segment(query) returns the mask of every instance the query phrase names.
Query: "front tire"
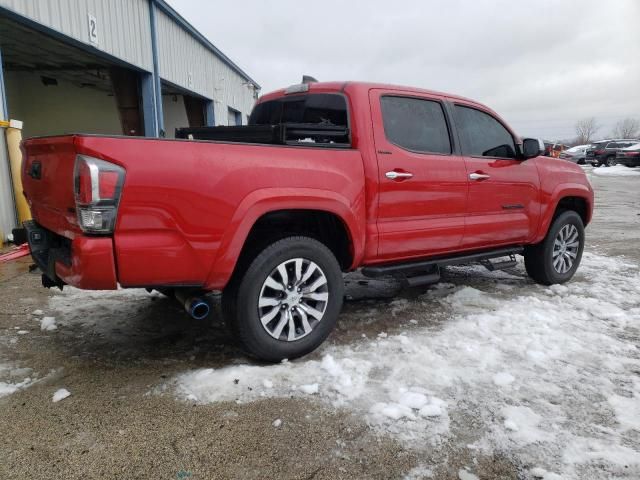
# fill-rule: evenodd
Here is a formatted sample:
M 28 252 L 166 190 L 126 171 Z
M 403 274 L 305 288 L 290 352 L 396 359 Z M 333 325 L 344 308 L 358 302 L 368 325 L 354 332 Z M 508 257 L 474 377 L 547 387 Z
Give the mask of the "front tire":
M 308 354 L 322 344 L 334 328 L 342 306 L 344 291 L 344 284 L 341 269 L 333 253 L 323 243 L 308 237 L 296 236 L 280 240 L 267 247 L 254 258 L 244 272 L 235 275 L 223 294 L 223 307 L 226 319 L 244 350 L 249 354 L 261 360 L 272 362 L 295 358 Z
M 585 234 L 584 227 L 581 217 L 574 211 L 565 211 L 555 218 L 544 240 L 539 244 L 527 247 L 524 252 L 525 265 L 528 275 L 536 282 L 545 285 L 549 285 L 567 282 L 573 277 L 580 263 L 584 247 Z
M 616 165 L 617 163 L 616 159 L 614 156 L 610 156 L 606 158 L 605 164 L 607 167 L 611 167 Z

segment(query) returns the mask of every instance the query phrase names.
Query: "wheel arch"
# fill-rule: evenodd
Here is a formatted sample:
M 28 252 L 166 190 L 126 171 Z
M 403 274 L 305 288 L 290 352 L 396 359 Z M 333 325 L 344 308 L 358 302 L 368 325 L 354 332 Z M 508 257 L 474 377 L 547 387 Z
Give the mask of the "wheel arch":
M 587 200 L 583 197 L 577 196 L 566 196 L 559 199 L 556 205 L 552 219 L 555 219 L 558 215 L 564 211 L 571 210 L 579 214 L 585 226 L 589 223 L 590 219 L 589 211 L 590 207 Z
M 562 185 L 557 188 L 551 198 L 549 205 L 543 216 L 541 225 L 534 243 L 540 242 L 546 235 L 554 219 L 562 212 L 568 210 L 576 211 L 580 216 L 584 225 L 588 225 L 592 219 L 593 205 L 593 192 L 583 185 L 576 184 L 574 185 Z
M 245 198 L 237 209 L 218 249 L 219 253 L 207 280 L 206 288 L 218 290 L 223 288 L 230 279 L 240 262 L 257 249 L 290 235 L 305 235 L 317 239 L 326 245 L 336 256 L 343 270 L 349 270 L 358 265 L 364 253 L 364 213 L 358 216 L 358 208 L 336 192 L 313 189 L 289 189 L 285 192 L 279 189 L 275 192 L 266 189 L 253 192 Z

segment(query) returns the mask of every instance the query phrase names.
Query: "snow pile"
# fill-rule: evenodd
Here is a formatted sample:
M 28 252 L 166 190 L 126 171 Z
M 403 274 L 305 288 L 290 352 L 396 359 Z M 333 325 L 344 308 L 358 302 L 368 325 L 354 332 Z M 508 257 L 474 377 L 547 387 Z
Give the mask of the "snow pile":
M 471 473 L 466 470 L 462 469 L 461 468 L 458 472 L 458 476 L 459 480 L 479 480 L 479 479 L 476 475 Z
M 593 169 L 592 174 L 598 176 L 640 176 L 640 169 L 635 169 L 631 168 L 621 165 L 617 165 L 610 167 L 602 167 Z
M 56 320 L 55 322 L 55 317 L 44 317 L 41 321 L 41 330 L 44 331 L 52 331 L 57 329 Z
M 60 388 L 53 394 L 52 401 L 54 403 L 56 403 L 70 396 L 71 394 L 68 390 L 64 388 Z
M 520 264 L 520 277 L 500 273 L 490 274 L 477 267 L 458 268 L 461 283 L 474 281 L 475 287 L 441 283 L 414 302 L 412 316 L 426 326 L 436 313 L 446 312 L 449 318 L 437 327 L 414 327 L 406 334 L 390 334 L 344 346 L 327 346 L 314 357 L 270 366 L 234 365 L 218 369 L 199 369 L 179 376 L 173 381 L 179 397 L 202 403 L 225 401 L 248 402 L 262 397 L 309 396 L 361 413 L 372 426 L 414 446 L 436 447 L 450 435 L 449 419 L 460 414 L 476 418 L 484 427 L 485 437 L 476 447 L 506 452 L 519 464 L 533 465 L 551 479 L 556 472 L 566 478 L 640 474 L 640 448 L 637 441 L 640 421 L 640 399 L 638 333 L 640 322 L 640 273 L 637 266 L 618 259 L 585 253 L 580 271 L 571 284 L 549 287 L 538 286 L 525 277 Z M 424 312 L 422 317 L 414 312 L 417 305 Z M 477 281 L 479 275 L 494 281 Z
M 17 368 L 13 365 L 0 363 L 0 398 L 10 395 L 18 391 L 31 385 L 34 381 L 32 378 L 32 370 L 29 368 Z

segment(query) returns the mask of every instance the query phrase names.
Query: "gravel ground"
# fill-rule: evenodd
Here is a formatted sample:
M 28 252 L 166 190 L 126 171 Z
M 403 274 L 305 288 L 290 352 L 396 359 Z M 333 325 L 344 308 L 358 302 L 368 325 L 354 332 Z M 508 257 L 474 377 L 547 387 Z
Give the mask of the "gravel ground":
M 484 453 L 471 445 L 483 437 L 486 428 L 473 406 L 449 412 L 448 434 L 428 448 L 418 448 L 390 432 L 376 428 L 355 410 L 297 396 L 267 398 L 241 403 L 230 401 L 204 403 L 177 398 L 170 388 L 173 377 L 196 368 L 218 368 L 247 363 L 219 324 L 211 328 L 187 318 L 174 301 L 142 292 L 113 294 L 89 293 L 67 297 L 41 288 L 39 274 L 28 272 L 28 259 L 0 267 L 0 478 L 292 478 L 429 478 L 466 480 L 467 469 L 480 478 L 531 478 L 522 462 L 501 451 Z M 427 287 L 400 291 L 393 282 L 366 283 L 356 275 L 348 278 L 348 300 L 338 330 L 330 339 L 328 349 L 349 348 L 363 336 L 375 337 L 379 332 L 398 333 L 414 318 L 417 299 L 428 291 Z M 596 213 L 588 231 L 588 250 L 602 255 L 623 256 L 628 260 L 640 264 L 640 177 L 590 177 L 596 191 Z M 443 280 L 477 287 L 496 282 L 483 276 L 460 279 L 460 270 L 452 270 Z M 432 312 L 427 320 L 433 326 L 446 325 L 452 321 L 445 310 Z M 54 331 L 40 330 L 43 316 L 54 316 L 58 325 Z M 52 402 L 52 395 L 62 387 L 72 394 L 61 402 Z M 640 452 L 640 431 L 628 441 L 630 447 Z M 2 397 L 2 386 L 17 390 Z M 309 360 L 320 360 L 320 352 L 312 354 Z M 97 304 L 106 311 L 93 310 Z M 410 306 L 398 309 L 399 302 Z

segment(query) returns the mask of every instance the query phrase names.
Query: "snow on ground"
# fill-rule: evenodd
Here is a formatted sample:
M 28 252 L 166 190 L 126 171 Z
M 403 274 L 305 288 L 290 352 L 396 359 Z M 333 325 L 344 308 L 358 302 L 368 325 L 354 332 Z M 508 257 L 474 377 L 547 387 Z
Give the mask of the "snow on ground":
M 71 394 L 68 390 L 64 388 L 60 388 L 53 394 L 52 399 L 52 403 L 56 403 L 70 396 Z
M 143 289 L 120 289 L 116 291 L 97 291 L 81 290 L 67 285 L 63 292 L 53 291 L 53 295 L 49 300 L 49 308 L 58 314 L 55 320 L 56 325 L 66 326 L 70 324 L 78 324 L 85 327 L 90 327 L 97 332 L 106 334 L 113 331 L 115 321 L 124 324 L 130 323 L 131 315 L 148 310 L 148 302 L 141 302 L 141 300 L 148 300 L 153 297 L 162 297 L 158 292 L 150 293 Z
M 265 397 L 295 396 L 320 399 L 335 406 L 353 409 L 375 428 L 417 448 L 436 448 L 451 437 L 450 423 L 453 418 L 472 415 L 484 426 L 484 438 L 472 445 L 473 449 L 503 452 L 519 465 L 533 469 L 528 476 L 543 472 L 544 478 L 640 477 L 640 352 L 638 342 L 640 323 L 640 270 L 626 260 L 586 253 L 577 276 L 570 284 L 547 287 L 536 285 L 522 275 L 514 277 L 503 272 L 488 275 L 506 279 L 501 283 L 472 281 L 475 286 L 440 283 L 415 301 L 427 319 L 436 310 L 448 312 L 448 320 L 430 327 L 411 326 L 407 332 L 379 336 L 348 345 L 329 345 L 313 357 L 269 366 L 242 364 L 216 369 L 199 369 L 179 375 L 172 383 L 179 397 L 201 403 L 224 401 L 250 402 Z M 471 283 L 474 275 L 487 277 L 487 272 L 474 267 L 460 268 L 462 282 Z M 461 471 L 463 477 L 473 473 Z
M 14 365 L 0 363 L 0 398 L 14 393 L 19 390 L 27 387 L 34 383 L 32 370 L 29 368 L 19 368 Z
M 55 322 L 55 317 L 43 317 L 41 321 L 41 330 L 44 331 L 52 331 L 57 329 L 56 320 Z
M 606 167 L 594 168 L 591 173 L 598 176 L 640 176 L 640 168 L 633 168 L 627 167 L 623 165 L 617 165 L 610 167 Z

